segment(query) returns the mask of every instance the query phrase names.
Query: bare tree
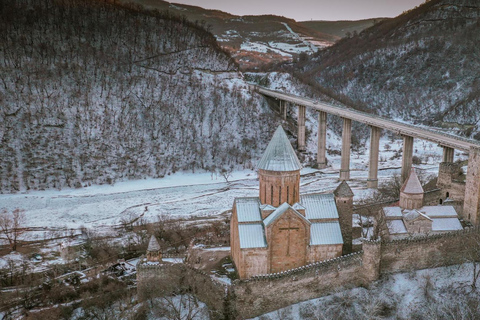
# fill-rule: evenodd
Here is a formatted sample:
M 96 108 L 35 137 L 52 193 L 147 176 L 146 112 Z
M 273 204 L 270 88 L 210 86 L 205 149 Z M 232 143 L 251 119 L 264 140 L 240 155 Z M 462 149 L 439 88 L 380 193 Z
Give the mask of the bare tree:
M 17 208 L 10 212 L 6 209 L 2 209 L 0 213 L 0 231 L 4 234 L 10 245 L 12 251 L 16 251 L 18 242 L 25 230 L 24 226 L 25 222 L 25 215 L 23 210 Z
M 155 316 L 159 316 L 171 320 L 187 320 L 204 319 L 207 315 L 206 308 L 201 306 L 198 300 L 195 296 L 187 294 L 180 295 L 172 296 L 167 296 L 160 298 L 156 299 L 153 305 L 152 312 Z
M 477 282 L 480 276 L 480 234 L 477 233 L 472 236 L 471 242 L 469 246 L 469 249 L 466 255 L 466 260 L 471 263 L 473 268 L 472 271 L 472 281 L 471 286 L 473 290 L 477 290 Z

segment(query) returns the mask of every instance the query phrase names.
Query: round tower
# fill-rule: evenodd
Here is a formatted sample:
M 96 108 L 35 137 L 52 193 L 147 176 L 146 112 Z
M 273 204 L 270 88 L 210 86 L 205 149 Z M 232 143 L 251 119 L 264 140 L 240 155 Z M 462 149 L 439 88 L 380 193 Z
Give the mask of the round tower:
M 408 178 L 403 185 L 400 191 L 400 201 L 399 206 L 403 209 L 411 210 L 416 209 L 423 207 L 424 190 L 423 189 L 414 168 L 412 168 L 410 174 Z
M 155 236 L 153 235 L 152 235 L 149 241 L 148 247 L 146 253 L 147 261 L 152 262 L 158 262 L 162 261 L 162 255 L 160 246 Z
M 260 187 L 259 193 L 260 195 L 260 200 L 262 204 L 268 204 L 277 207 L 286 202 L 291 205 L 300 201 L 300 192 L 299 188 L 300 184 L 300 175 L 301 165 L 286 134 L 280 125 L 275 132 L 262 157 L 258 165 L 258 171 Z

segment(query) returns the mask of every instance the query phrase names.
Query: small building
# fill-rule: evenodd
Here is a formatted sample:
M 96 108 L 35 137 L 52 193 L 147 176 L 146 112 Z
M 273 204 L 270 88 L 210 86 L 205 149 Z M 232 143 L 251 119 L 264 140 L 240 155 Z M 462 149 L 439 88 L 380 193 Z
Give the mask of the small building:
M 256 275 L 276 273 L 303 266 L 315 262 L 333 258 L 340 256 L 344 250 L 344 238 L 350 242 L 345 246 L 351 251 L 351 239 L 353 194 L 345 181 L 341 183 L 335 194 L 300 194 L 300 175 L 301 165 L 282 127 L 278 126 L 258 165 L 259 185 L 259 197 L 236 198 L 234 202 L 231 223 L 231 254 L 240 278 L 249 278 Z
M 424 191 L 413 167 L 409 176 L 401 188 L 399 206 L 391 207 L 384 207 L 383 212 L 387 234 L 388 238 L 401 238 L 460 230 L 464 229 L 463 228 L 455 208 L 446 201 L 442 205 L 434 206 L 423 206 Z

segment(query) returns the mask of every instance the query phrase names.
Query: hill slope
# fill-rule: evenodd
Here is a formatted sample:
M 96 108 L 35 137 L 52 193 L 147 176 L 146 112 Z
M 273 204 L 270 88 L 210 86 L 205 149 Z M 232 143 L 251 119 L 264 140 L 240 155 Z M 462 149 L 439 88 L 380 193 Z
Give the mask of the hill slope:
M 351 21 L 347 20 L 343 21 L 304 21 L 298 22 L 301 24 L 311 29 L 327 34 L 333 35 L 342 38 L 358 33 L 388 18 L 376 18 L 378 19 L 373 19 L 355 20 Z
M 340 38 L 335 35 L 324 33 L 287 18 L 273 15 L 253 16 L 237 16 L 217 10 L 210 10 L 195 6 L 167 2 L 160 0 L 122 0 L 123 3 L 133 2 L 147 8 L 171 12 L 175 14 L 184 16 L 191 21 L 202 21 L 211 27 L 211 31 L 216 37 L 221 46 L 231 52 L 242 69 L 254 69 L 271 62 L 291 61 L 293 56 L 303 52 L 312 53 L 321 48 L 331 45 Z
M 341 40 L 335 45 L 320 52 L 308 62 L 297 65 L 306 78 L 313 78 L 325 88 L 339 95 L 344 95 L 351 99 L 357 107 L 374 110 L 380 114 L 396 117 L 409 121 L 431 125 L 455 128 L 465 135 L 480 138 L 477 134 L 480 130 L 480 81 L 478 73 L 480 66 L 478 44 L 480 40 L 480 2 L 472 0 L 461 0 L 453 2 L 446 0 L 432 0 L 396 18 L 384 21 L 364 31 L 356 37 Z
M 18 1 L 2 1 L 0 5 L 0 150 L 0 192 L 80 186 L 92 183 L 112 183 L 119 179 L 157 177 L 179 170 L 213 170 L 237 165 L 250 166 L 250 160 L 266 142 L 263 138 L 276 125 L 268 126 L 274 120 L 258 99 L 251 96 L 245 84 L 236 71 L 237 67 L 229 55 L 218 46 L 214 37 L 200 26 L 180 18 L 156 13 L 144 13 L 91 0 L 47 1 L 22 0 Z

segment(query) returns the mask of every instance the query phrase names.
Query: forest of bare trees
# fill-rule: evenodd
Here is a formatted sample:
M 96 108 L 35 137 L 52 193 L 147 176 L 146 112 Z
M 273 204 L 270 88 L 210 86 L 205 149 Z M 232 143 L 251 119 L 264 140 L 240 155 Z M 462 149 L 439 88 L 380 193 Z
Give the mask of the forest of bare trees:
M 185 18 L 173 16 L 167 12 L 146 12 L 134 6 L 120 8 L 104 2 L 89 0 L 48 0 L 44 1 L 22 0 L 9 0 L 0 2 L 0 173 L 0 192 L 14 192 L 33 189 L 76 187 L 92 184 L 113 183 L 121 179 L 160 177 L 178 170 L 217 170 L 234 166 L 251 166 L 250 160 L 262 144 L 268 121 L 268 108 L 250 95 L 236 72 L 237 66 L 227 53 L 221 50 L 212 34 L 207 31 L 203 22 L 189 22 Z
M 352 107 L 385 116 L 399 118 L 412 122 L 447 128 L 465 136 L 480 139 L 480 116 L 478 105 L 480 98 L 480 80 L 478 76 L 479 61 L 477 44 L 480 40 L 480 6 L 478 1 L 470 0 L 449 1 L 445 0 L 431 0 L 397 17 L 383 21 L 353 37 L 343 39 L 331 47 L 320 51 L 306 61 L 299 61 L 296 66 L 296 71 L 301 78 L 315 86 L 320 86 L 324 92 Z

